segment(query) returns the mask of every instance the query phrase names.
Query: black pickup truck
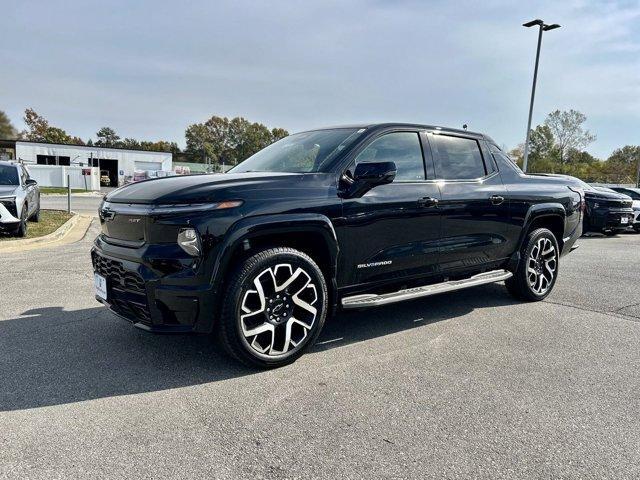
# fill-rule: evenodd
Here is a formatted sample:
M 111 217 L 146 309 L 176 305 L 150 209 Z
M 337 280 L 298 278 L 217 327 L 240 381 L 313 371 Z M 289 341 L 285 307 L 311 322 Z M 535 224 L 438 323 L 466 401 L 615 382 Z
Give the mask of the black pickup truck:
M 291 363 L 316 341 L 327 316 L 339 309 L 363 309 L 504 280 L 509 291 L 524 301 L 542 300 L 551 292 L 557 279 L 560 257 L 573 249 L 582 232 L 583 192 L 563 179 L 525 175 L 487 135 L 439 127 L 396 123 L 339 127 L 308 131 L 288 136 L 252 156 L 225 174 L 180 176 L 137 182 L 109 193 L 98 210 L 102 228 L 92 251 L 97 299 L 139 328 L 154 332 L 216 332 L 228 353 L 245 363 L 263 368 Z

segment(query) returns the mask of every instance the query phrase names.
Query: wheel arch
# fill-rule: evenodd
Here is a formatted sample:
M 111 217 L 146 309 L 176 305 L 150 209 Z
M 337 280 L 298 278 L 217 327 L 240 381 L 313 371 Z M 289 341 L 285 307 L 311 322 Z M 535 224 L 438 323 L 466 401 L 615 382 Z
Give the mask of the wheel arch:
M 529 233 L 538 228 L 546 228 L 550 230 L 556 238 L 560 252 L 563 250 L 565 230 L 566 226 L 566 212 L 561 203 L 542 203 L 533 205 L 526 214 L 525 218 L 516 249 L 509 262 L 508 267 L 509 271 L 515 271 L 519 262 L 524 244 Z
M 303 214 L 289 214 L 269 215 L 242 219 L 232 226 L 222 242 L 212 276 L 211 282 L 218 298 L 224 291 L 230 272 L 239 262 L 243 261 L 257 251 L 272 247 L 291 247 L 306 253 L 318 264 L 325 278 L 329 292 L 330 307 L 334 308 L 337 301 L 336 273 L 339 248 L 335 231 L 329 218 L 320 214 L 307 213 Z

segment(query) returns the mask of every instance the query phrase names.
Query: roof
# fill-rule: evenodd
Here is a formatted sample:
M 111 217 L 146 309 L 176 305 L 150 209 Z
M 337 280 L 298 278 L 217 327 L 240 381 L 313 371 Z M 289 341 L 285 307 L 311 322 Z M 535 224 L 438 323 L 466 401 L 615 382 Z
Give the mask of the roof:
M 391 128 L 395 127 L 406 128 L 415 128 L 440 131 L 474 136 L 491 140 L 489 137 L 481 133 L 472 131 L 447 127 L 431 125 L 411 123 L 393 122 L 386 122 L 382 123 L 363 123 L 355 124 L 337 125 L 305 130 L 304 132 L 319 130 L 323 130 L 344 128 L 357 129 L 361 128 L 374 129 Z
M 18 162 L 10 160 L 8 161 L 4 161 L 0 160 L 0 165 L 5 166 L 15 166 L 19 165 Z
M 108 147 L 97 145 L 80 145 L 68 143 L 58 143 L 42 141 L 35 141 L 16 139 L 0 139 L 0 147 L 14 147 L 18 143 L 22 143 L 38 145 L 47 145 L 74 148 L 109 150 L 154 153 L 172 154 L 172 152 L 168 151 L 147 150 L 141 149 L 135 149 L 119 147 Z

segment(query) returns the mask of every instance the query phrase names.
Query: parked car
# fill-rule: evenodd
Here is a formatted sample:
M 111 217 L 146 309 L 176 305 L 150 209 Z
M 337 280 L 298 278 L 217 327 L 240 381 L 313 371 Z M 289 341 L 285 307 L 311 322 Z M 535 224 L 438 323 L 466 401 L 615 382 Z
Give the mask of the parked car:
M 634 216 L 631 198 L 625 195 L 611 191 L 604 187 L 594 187 L 579 179 L 568 175 L 535 173 L 534 175 L 550 177 L 563 178 L 577 187 L 584 190 L 586 203 L 586 208 L 583 223 L 583 233 L 590 233 L 588 232 L 600 233 L 611 236 L 624 231 L 632 224 Z
M 107 195 L 98 212 L 103 232 L 96 238 L 92 253 L 97 300 L 138 327 L 153 332 L 217 332 L 227 352 L 249 365 L 272 368 L 294 361 L 315 342 L 327 317 L 337 309 L 363 309 L 499 281 L 517 298 L 534 302 L 545 298 L 555 286 L 560 257 L 573 249 L 582 232 L 583 193 L 564 179 L 525 175 L 487 135 L 445 128 L 406 124 L 379 124 L 314 130 L 291 135 L 260 151 L 225 174 L 168 177 L 131 184 Z
M 622 194 L 628 195 L 632 200 L 632 206 L 634 213 L 634 217 L 632 227 L 636 232 L 640 232 L 640 188 L 630 187 L 610 187 L 612 190 Z
M 40 213 L 40 192 L 36 181 L 30 178 L 28 171 L 22 164 L 8 161 L 0 161 L 0 230 L 22 237 L 26 236 L 28 228 L 28 221 L 38 222 Z
M 109 173 L 107 170 L 101 170 L 100 173 L 100 182 L 101 186 L 110 186 L 111 184 Z

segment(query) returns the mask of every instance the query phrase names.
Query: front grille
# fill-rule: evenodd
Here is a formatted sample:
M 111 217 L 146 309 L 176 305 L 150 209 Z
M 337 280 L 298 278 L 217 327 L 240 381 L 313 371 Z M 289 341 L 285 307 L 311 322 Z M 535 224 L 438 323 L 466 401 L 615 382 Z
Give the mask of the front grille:
M 605 206 L 612 208 L 631 208 L 632 206 L 632 201 L 622 200 L 599 200 L 597 202 Z
M 136 293 L 145 293 L 145 281 L 135 272 L 129 271 L 124 268 L 122 263 L 116 260 L 110 259 L 94 253 L 93 258 L 93 263 L 95 272 L 106 278 L 111 286 L 118 287 Z
M 97 273 L 107 279 L 108 301 L 111 309 L 116 313 L 128 319 L 133 322 L 140 322 L 149 325 L 151 324 L 151 316 L 148 304 L 144 281 L 138 273 L 124 269 L 122 262 L 104 257 L 94 252 L 92 255 L 92 260 L 95 273 Z
M 17 218 L 17 209 L 16 204 L 14 200 L 2 200 L 4 201 L 0 201 L 0 202 L 8 211 L 11 215 Z
M 147 324 L 151 324 L 151 318 L 149 309 L 147 303 L 137 303 L 135 302 L 122 300 L 118 298 L 111 299 L 111 308 L 117 313 L 128 319 L 138 321 Z

